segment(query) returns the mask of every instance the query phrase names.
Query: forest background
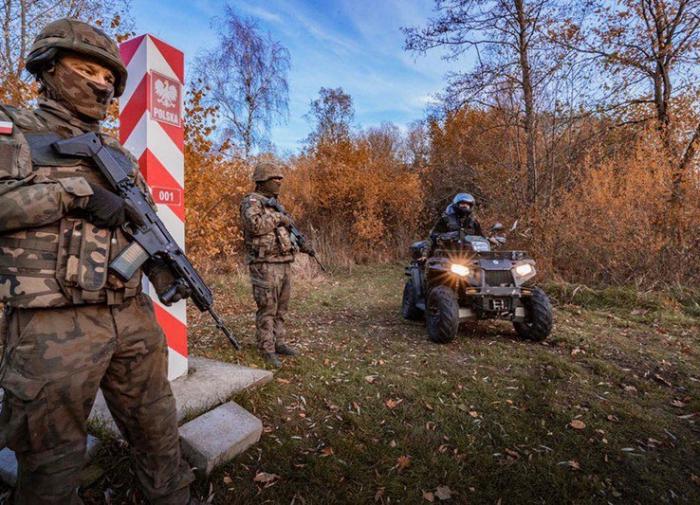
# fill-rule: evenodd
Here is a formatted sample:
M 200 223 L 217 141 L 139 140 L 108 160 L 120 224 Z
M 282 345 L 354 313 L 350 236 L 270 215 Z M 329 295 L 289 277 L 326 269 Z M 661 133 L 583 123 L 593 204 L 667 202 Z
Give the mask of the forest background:
M 282 200 L 311 238 L 325 261 L 338 266 L 405 259 L 408 243 L 423 237 L 457 191 L 475 194 L 479 219 L 489 227 L 498 220 L 508 226 L 518 221 L 507 246 L 528 249 L 537 259 L 540 271 L 549 279 L 598 286 L 623 284 L 645 288 L 684 288 L 700 280 L 696 249 L 700 246 L 700 182 L 697 151 L 700 143 L 700 88 L 697 83 L 700 53 L 700 0 L 494 0 L 434 0 L 433 16 L 420 25 L 403 27 L 405 50 L 416 56 L 439 49 L 455 67 L 425 115 L 406 128 L 389 123 L 366 129 L 355 126 L 353 99 L 341 86 L 320 89 L 306 116 L 313 129 L 297 154 L 280 157 L 269 140 L 270 126 L 285 118 L 289 97 L 288 73 L 294 56 L 256 22 L 227 5 L 212 23 L 219 36 L 217 45 L 197 56 L 187 87 L 185 155 L 188 253 L 204 271 L 230 271 L 240 267 L 242 238 L 238 208 L 242 196 L 250 191 L 252 166 L 260 159 L 276 159 L 287 168 Z M 0 102 L 16 105 L 31 105 L 37 90 L 22 63 L 37 31 L 49 20 L 68 15 L 96 23 L 121 40 L 134 34 L 128 0 L 6 0 L 0 11 Z

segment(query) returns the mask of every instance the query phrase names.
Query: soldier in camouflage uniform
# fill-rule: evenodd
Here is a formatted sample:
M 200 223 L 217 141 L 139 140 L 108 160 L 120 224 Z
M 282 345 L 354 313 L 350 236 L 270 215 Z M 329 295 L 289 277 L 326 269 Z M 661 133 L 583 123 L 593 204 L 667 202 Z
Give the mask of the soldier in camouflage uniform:
M 265 205 L 269 198 L 276 198 L 279 194 L 283 173 L 280 167 L 274 163 L 262 162 L 255 167 L 253 177 L 256 184 L 255 191 L 245 196 L 241 202 L 240 211 L 243 223 L 246 257 L 246 262 L 249 266 L 254 298 L 257 306 L 256 321 L 256 337 L 259 349 L 267 362 L 276 367 L 282 366 L 277 355 L 295 355 L 296 351 L 285 342 L 285 316 L 287 312 L 291 287 L 291 266 L 296 252 L 288 228 L 292 221 L 289 216 Z
M 26 65 L 40 83 L 38 109 L 31 111 L 0 105 L 0 300 L 5 306 L 1 336 L 4 344 L 0 383 L 5 392 L 0 419 L 0 446 L 8 445 L 16 454 L 19 466 L 15 500 L 16 504 L 81 504 L 77 491 L 86 448 L 86 420 L 94 401 L 97 389 L 101 388 L 116 423 L 131 447 L 135 473 L 149 501 L 155 504 L 188 504 L 193 473 L 181 457 L 177 428 L 175 403 L 167 377 L 167 346 L 162 332 L 156 322 L 150 298 L 141 293 L 141 271 L 125 281 L 108 272 L 108 265 L 130 242 L 119 226 L 134 217 L 123 200 L 113 192 L 90 160 L 58 157 L 49 146 L 57 137 L 67 138 L 90 131 L 98 132 L 112 99 L 123 92 L 127 73 L 114 42 L 99 29 L 75 20 L 65 19 L 50 23 L 36 38 Z M 144 267 L 159 293 L 164 293 L 174 280 L 166 265 L 152 261 Z M 114 139 L 102 134 L 102 139 L 115 155 L 130 160 L 135 181 L 146 188 L 135 159 Z

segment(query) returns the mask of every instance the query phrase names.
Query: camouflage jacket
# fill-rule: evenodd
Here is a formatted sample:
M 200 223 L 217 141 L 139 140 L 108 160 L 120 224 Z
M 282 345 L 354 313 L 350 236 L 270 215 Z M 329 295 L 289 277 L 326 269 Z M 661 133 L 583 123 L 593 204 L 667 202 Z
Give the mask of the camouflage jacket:
M 141 292 L 141 271 L 125 283 L 108 271 L 108 264 L 128 245 L 129 240 L 120 229 L 112 230 L 96 227 L 81 217 L 80 208 L 92 193 L 91 184 L 107 187 L 107 182 L 88 159 L 64 158 L 53 154 L 47 134 L 57 134 L 65 138 L 81 134 L 90 129 L 95 130 L 97 126 L 80 123 L 61 104 L 41 98 L 39 108 L 32 112 L 0 105 L 0 184 L 0 301 L 15 307 L 52 307 L 88 303 L 119 304 Z M 139 172 L 136 160 L 113 138 L 101 134 L 104 143 L 116 154 L 128 158 L 134 167 L 133 176 L 143 188 L 147 187 Z
M 291 239 L 289 231 L 281 224 L 282 214 L 264 204 L 267 199 L 264 195 L 257 193 L 251 193 L 244 197 L 240 206 L 240 213 L 242 219 L 246 253 L 246 263 L 281 263 L 293 261 L 295 252 Z

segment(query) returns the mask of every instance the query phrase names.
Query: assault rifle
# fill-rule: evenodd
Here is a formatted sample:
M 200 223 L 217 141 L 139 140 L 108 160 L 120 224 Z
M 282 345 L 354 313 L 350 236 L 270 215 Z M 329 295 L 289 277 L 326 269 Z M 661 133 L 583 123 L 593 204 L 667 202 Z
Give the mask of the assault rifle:
M 209 312 L 217 326 L 226 336 L 238 351 L 242 347 L 213 308 L 213 294 L 167 229 L 151 206 L 145 194 L 129 177 L 131 170 L 130 161 L 116 150 L 103 145 L 101 139 L 93 132 L 54 142 L 51 147 L 58 153 L 65 156 L 91 158 L 117 194 L 123 198 L 139 216 L 141 223 L 128 223 L 122 228 L 134 241 L 109 265 L 111 270 L 125 280 L 130 279 L 143 264 L 151 258 L 161 259 L 169 266 L 176 280 L 174 286 L 158 298 L 164 303 L 169 305 L 180 287 L 187 286 L 191 292 L 190 296 L 199 310 Z
M 273 197 L 265 200 L 263 204 L 290 218 L 290 224 L 286 226 L 290 234 L 293 245 L 298 250 L 307 254 L 316 261 L 321 270 L 325 273 L 328 272 L 317 256 L 316 252 L 307 239 L 296 226 L 293 222 L 291 216 L 277 199 Z

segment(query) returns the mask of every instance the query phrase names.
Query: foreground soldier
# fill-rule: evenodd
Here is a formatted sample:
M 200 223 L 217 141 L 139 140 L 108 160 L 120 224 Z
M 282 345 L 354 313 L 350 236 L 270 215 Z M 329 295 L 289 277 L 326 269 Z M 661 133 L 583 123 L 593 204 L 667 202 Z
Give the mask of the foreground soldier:
M 276 198 L 279 194 L 283 177 L 281 166 L 264 161 L 255 167 L 253 178 L 256 184 L 255 191 L 243 198 L 240 209 L 243 225 L 247 263 L 249 267 L 254 296 L 258 309 L 256 315 L 256 339 L 261 353 L 266 361 L 276 367 L 282 366 L 277 355 L 295 355 L 296 351 L 285 343 L 285 316 L 288 308 L 291 286 L 291 264 L 294 260 L 295 250 L 288 228 L 291 223 L 290 217 L 267 205 L 268 199 Z
M 174 398 L 167 377 L 167 348 L 163 334 L 156 321 L 150 299 L 141 292 L 141 272 L 124 282 L 108 272 L 108 265 L 130 242 L 120 228 L 131 215 L 122 198 L 110 191 L 106 182 L 89 160 L 58 157 L 49 146 L 54 133 L 66 138 L 98 130 L 110 103 L 123 92 L 127 74 L 114 42 L 98 29 L 79 21 L 64 19 L 49 24 L 37 37 L 27 60 L 27 68 L 40 82 L 39 108 L 33 111 L 0 106 L 0 301 L 5 303 L 2 333 L 5 348 L 0 373 L 0 385 L 6 390 L 0 418 L 0 444 L 15 450 L 19 465 L 15 499 L 18 504 L 80 504 L 77 488 L 86 450 L 86 420 L 100 386 L 118 427 L 131 448 L 135 473 L 149 501 L 155 504 L 188 504 L 193 474 L 180 455 Z M 158 293 L 164 293 L 174 280 L 166 266 L 152 261 L 145 266 Z M 103 142 L 117 155 L 132 161 L 134 179 L 145 187 L 135 161 L 115 140 L 103 135 Z

